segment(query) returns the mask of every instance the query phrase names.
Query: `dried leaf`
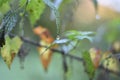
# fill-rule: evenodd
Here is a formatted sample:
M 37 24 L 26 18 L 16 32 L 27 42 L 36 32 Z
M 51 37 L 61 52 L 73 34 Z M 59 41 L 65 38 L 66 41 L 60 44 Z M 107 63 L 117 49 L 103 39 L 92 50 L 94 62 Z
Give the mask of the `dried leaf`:
M 55 46 L 52 46 L 53 41 L 54 41 L 53 37 L 52 37 L 47 29 L 40 26 L 37 27 L 33 30 L 35 34 L 37 34 L 41 39 L 40 44 L 44 46 L 49 47 L 47 48 L 43 47 L 38 47 L 38 49 L 40 56 L 41 61 L 45 70 L 49 69 L 48 68 L 48 66 L 51 60 L 52 54 L 52 52 L 49 48 L 53 47 Z
M 109 70 L 111 70 L 115 72 L 119 72 L 120 71 L 119 67 L 119 63 L 118 59 L 110 52 L 108 51 L 106 52 L 102 55 L 101 64 L 103 67 Z
M 39 26 L 34 29 L 33 30 L 34 33 L 40 37 L 40 38 L 48 43 L 52 43 L 54 40 L 49 31 L 47 31 L 49 30 L 41 26 Z
M 90 54 L 90 56 L 95 68 L 98 68 L 100 64 L 101 56 L 101 51 L 99 49 L 95 48 L 90 48 L 89 52 Z
M 19 37 L 15 37 L 12 39 L 10 39 L 7 35 L 6 39 L 6 43 L 1 49 L 1 55 L 8 67 L 10 70 L 10 67 L 16 54 L 17 54 L 20 47 L 22 43 L 21 39 Z
M 51 60 L 52 55 L 52 51 L 49 49 L 45 50 L 47 49 L 43 47 L 40 47 L 38 48 L 39 52 L 41 61 L 45 70 L 49 69 L 48 68 L 48 66 Z M 46 41 L 41 40 L 40 43 L 42 45 L 48 46 L 48 48 L 51 44 L 44 42 Z M 43 54 L 43 52 L 44 52 L 44 53 Z M 41 54 L 42 54 L 42 55 L 41 56 Z

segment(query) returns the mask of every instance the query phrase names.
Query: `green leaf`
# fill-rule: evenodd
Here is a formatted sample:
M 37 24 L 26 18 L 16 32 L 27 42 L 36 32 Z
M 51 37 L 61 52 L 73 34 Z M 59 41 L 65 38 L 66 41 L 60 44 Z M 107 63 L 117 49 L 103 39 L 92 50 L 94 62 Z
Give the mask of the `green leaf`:
M 77 40 L 75 39 L 79 40 L 88 39 L 91 43 L 93 40 L 93 36 L 91 36 L 95 33 L 93 32 L 87 31 L 81 32 L 83 31 L 70 30 L 72 31 L 68 31 L 65 33 L 65 37 L 67 37 L 71 40 Z
M 16 54 L 17 54 L 22 43 L 21 39 L 19 37 L 15 37 L 11 39 L 7 36 L 6 39 L 6 43 L 1 49 L 1 55 L 3 59 L 7 65 L 10 70 L 10 67 Z
M 107 42 L 110 43 L 114 42 L 114 40 L 119 40 L 120 38 L 120 37 L 118 37 L 120 33 L 120 25 L 119 27 L 120 23 L 120 19 L 112 19 L 114 20 L 110 21 L 108 25 L 110 27 L 106 27 L 108 28 L 106 29 L 104 37 Z
M 82 56 L 85 62 L 84 66 L 85 68 L 85 70 L 91 80 L 92 78 L 93 80 L 95 72 L 95 68 L 92 61 L 90 57 L 90 53 L 88 51 L 84 51 L 86 52 L 83 52 Z
M 5 0 L 0 0 L 0 3 L 1 4 L 0 8 L 0 12 L 2 15 L 1 14 L 1 19 L 2 19 L 4 14 L 8 11 L 9 11 L 10 7 L 9 3 L 10 1 L 11 0 L 7 0 L 3 3 L 1 3 L 1 2 Z M 1 21 L 1 20 L 0 19 L 0 21 Z
M 27 7 L 28 8 L 26 8 L 28 13 L 30 17 L 29 16 L 31 24 L 34 25 L 37 20 L 39 19 L 45 8 L 45 5 L 43 1 L 41 0 L 29 0 Z M 25 5 L 26 1 L 27 0 L 21 0 L 20 2 L 20 6 L 21 6 Z
M 89 36 L 77 36 L 75 37 L 79 40 L 87 39 L 91 42 L 93 42 L 93 37 Z
M 0 0 L 0 7 L 5 3 L 9 1 L 10 0 Z

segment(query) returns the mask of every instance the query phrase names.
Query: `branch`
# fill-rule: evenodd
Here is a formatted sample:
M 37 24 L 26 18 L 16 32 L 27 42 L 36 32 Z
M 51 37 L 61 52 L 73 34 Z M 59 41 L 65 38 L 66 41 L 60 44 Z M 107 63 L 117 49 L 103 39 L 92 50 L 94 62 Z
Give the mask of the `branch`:
M 64 51 L 59 50 L 52 48 L 50 48 L 50 50 L 57 53 L 63 55 L 63 53 L 65 56 L 78 61 L 84 62 L 85 61 L 81 58 L 70 54 L 65 54 L 64 53 Z M 31 40 L 22 36 L 17 36 L 20 37 L 22 41 L 30 44 L 35 46 L 49 48 L 46 46 L 42 45 L 39 43 Z M 107 71 L 108 73 L 112 73 L 118 76 L 120 76 L 120 72 L 117 72 L 107 69 L 100 65 L 98 68 L 99 69 L 101 69 Z M 8 34 L 12 37 L 15 37 L 17 35 L 12 34 Z
M 31 44 L 35 46 L 48 48 L 48 47 L 40 44 L 40 43 L 32 41 L 32 40 L 22 37 L 20 37 L 22 41 L 23 41 L 27 43 Z M 65 56 L 72 58 L 79 61 L 83 61 L 83 59 L 79 57 L 71 55 L 72 54 L 65 54 Z M 64 54 L 64 51 L 59 50 L 52 48 L 50 48 L 51 51 L 56 52 L 59 54 Z
M 35 46 L 49 48 L 46 46 L 42 45 L 39 43 L 31 40 L 22 36 L 17 36 L 19 37 L 20 37 L 22 41 L 30 44 Z M 79 57 L 69 54 L 66 54 L 64 55 L 68 57 L 76 60 L 84 62 L 83 61 L 83 59 Z M 64 54 L 64 51 L 59 50 L 52 48 L 50 48 L 51 51 L 56 52 L 59 54 Z M 14 37 L 17 35 L 14 34 L 9 34 L 9 36 Z

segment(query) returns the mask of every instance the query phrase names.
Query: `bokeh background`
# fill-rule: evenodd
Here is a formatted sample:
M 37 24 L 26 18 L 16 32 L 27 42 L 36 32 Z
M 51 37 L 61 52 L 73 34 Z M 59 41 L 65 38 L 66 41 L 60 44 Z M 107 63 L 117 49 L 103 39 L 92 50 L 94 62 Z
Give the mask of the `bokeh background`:
M 69 30 L 91 31 L 95 31 L 96 33 L 94 41 L 94 43 L 90 43 L 89 41 L 85 40 L 86 41 L 81 41 L 79 46 L 73 51 L 70 52 L 70 54 L 75 55 L 79 57 L 81 57 L 81 51 L 86 50 L 87 50 L 92 47 L 97 47 L 104 51 L 107 51 L 114 40 L 120 40 L 120 35 L 119 37 L 120 31 L 120 1 L 118 0 L 97 0 L 98 2 L 98 4 L 96 8 L 92 0 L 52 0 L 53 2 L 59 9 L 61 17 L 61 25 L 62 23 L 61 30 L 61 37 L 63 36 L 62 33 Z M 36 47 L 33 46 L 28 44 L 30 46 L 30 50 L 29 54 L 26 58 L 24 64 L 24 69 L 21 69 L 21 65 L 20 65 L 18 57 L 16 57 L 12 64 L 11 69 L 10 71 L 2 59 L 1 57 L 0 59 L 0 80 L 64 80 L 64 74 L 62 63 L 62 56 L 59 54 L 53 54 L 52 59 L 47 72 L 44 71 L 42 64 L 39 58 L 39 54 Z M 84 70 L 84 68 L 81 62 L 74 60 L 71 62 L 72 61 L 68 58 L 67 57 L 68 67 L 69 65 L 69 70 L 66 76 L 67 76 L 67 79 L 65 80 L 89 80 L 88 76 L 87 75 Z M 47 28 L 51 33 L 53 37 L 56 37 L 56 30 L 55 17 L 53 13 L 49 7 L 46 7 L 43 13 L 40 18 L 34 26 L 34 27 L 40 25 Z M 28 37 L 33 40 L 39 41 L 38 37 L 32 32 L 32 28 L 27 26 L 32 26 L 28 24 L 27 25 L 28 21 L 26 19 L 25 24 L 26 22 L 25 32 L 25 36 Z M 120 79 L 118 76 L 112 75 L 111 76 L 109 79 L 105 79 L 108 80 L 118 80 Z M 2 11 L 4 14 L 8 9 L 9 8 L 4 6 L 4 11 L 2 7 L 2 9 L 0 9 L 0 15 L 2 15 Z

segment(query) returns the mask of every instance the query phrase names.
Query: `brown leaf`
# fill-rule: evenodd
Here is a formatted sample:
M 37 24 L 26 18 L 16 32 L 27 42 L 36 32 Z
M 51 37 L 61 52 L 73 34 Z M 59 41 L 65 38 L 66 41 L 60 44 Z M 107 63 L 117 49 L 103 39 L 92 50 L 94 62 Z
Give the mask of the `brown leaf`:
M 39 36 L 42 40 L 46 41 L 46 43 L 52 43 L 54 40 L 49 31 L 47 31 L 49 30 L 40 26 L 39 26 L 37 27 L 33 30 L 35 34 Z
M 49 30 L 40 26 L 37 27 L 33 30 L 35 34 L 39 36 L 40 40 L 41 38 L 40 44 L 46 46 L 46 47 L 50 47 L 51 49 L 50 45 L 51 46 L 54 40 L 49 31 L 47 31 Z M 40 59 L 45 70 L 47 71 L 49 65 L 51 60 L 52 54 L 53 52 L 48 48 L 49 49 L 42 47 L 38 47 L 38 50 L 40 55 Z M 52 48 L 54 47 L 53 45 Z
M 43 65 L 43 66 L 46 71 L 48 69 L 48 66 L 51 60 L 51 57 L 52 57 L 52 51 L 49 49 L 46 50 L 46 48 L 43 47 L 40 47 L 38 48 L 39 54 L 40 54 L 40 59 Z M 41 45 L 50 46 L 51 44 L 46 43 L 45 41 L 42 40 L 41 41 L 40 43 L 41 43 Z M 44 53 L 43 53 L 44 52 Z M 43 54 L 42 53 L 43 53 Z

